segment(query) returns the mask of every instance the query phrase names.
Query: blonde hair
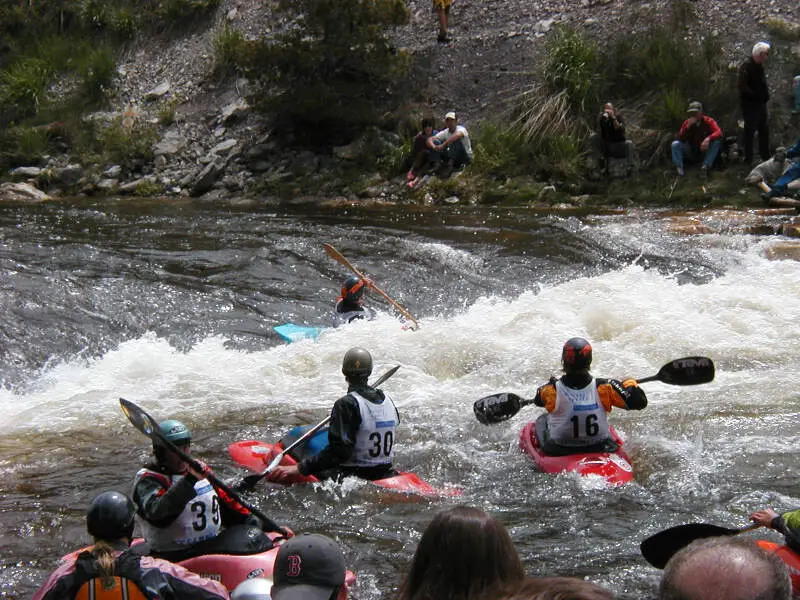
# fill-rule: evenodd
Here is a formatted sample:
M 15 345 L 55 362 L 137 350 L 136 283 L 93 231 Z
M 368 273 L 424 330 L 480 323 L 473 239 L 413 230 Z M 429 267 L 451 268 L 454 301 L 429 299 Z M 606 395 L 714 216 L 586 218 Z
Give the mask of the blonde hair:
M 114 586 L 115 568 L 115 562 L 114 549 L 108 542 L 101 540 L 96 541 L 90 552 L 97 561 L 100 568 L 100 574 L 101 582 L 104 588 L 110 588 Z

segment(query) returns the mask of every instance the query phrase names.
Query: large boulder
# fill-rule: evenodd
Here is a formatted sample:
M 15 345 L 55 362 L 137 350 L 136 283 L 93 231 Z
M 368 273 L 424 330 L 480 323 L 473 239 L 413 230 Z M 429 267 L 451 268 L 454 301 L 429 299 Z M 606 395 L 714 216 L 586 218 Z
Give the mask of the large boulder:
M 46 201 L 52 199 L 46 193 L 27 183 L 4 183 L 0 185 L 0 201 L 7 202 L 19 202 L 36 203 Z

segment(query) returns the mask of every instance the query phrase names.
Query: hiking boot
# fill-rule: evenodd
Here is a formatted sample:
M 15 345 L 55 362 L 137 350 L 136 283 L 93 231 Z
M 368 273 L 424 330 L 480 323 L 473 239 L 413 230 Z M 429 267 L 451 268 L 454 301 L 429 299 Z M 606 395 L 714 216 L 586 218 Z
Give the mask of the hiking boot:
M 676 170 L 677 171 L 677 175 L 682 177 L 683 175 L 684 177 L 684 171 L 683 167 L 678 166 Z
M 440 32 L 437 37 L 437 42 L 440 43 L 449 43 L 453 41 L 451 37 L 449 37 L 446 33 L 442 33 Z
M 709 177 L 709 169 L 707 165 L 703 164 L 700 169 L 700 173 L 702 178 L 707 180 Z

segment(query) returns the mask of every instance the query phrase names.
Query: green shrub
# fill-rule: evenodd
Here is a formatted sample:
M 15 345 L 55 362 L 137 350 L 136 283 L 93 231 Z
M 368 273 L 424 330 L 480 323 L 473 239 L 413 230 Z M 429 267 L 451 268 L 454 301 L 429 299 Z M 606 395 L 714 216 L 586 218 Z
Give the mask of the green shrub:
M 596 102 L 596 86 L 598 79 L 598 52 L 596 44 L 570 28 L 558 26 L 553 31 L 547 42 L 541 67 L 543 80 L 550 92 L 564 92 L 570 104 L 578 110 L 583 111 L 588 101 Z
M 7 129 L 0 138 L 0 164 L 4 170 L 18 166 L 40 164 L 43 156 L 48 153 L 50 142 L 50 135 L 47 129 L 42 127 L 34 127 L 20 126 Z
M 106 98 L 112 88 L 115 75 L 116 63 L 112 50 L 105 46 L 97 49 L 84 58 L 80 67 L 80 72 L 82 79 L 83 93 L 88 100 L 97 102 Z
M 274 117 L 274 122 L 285 131 L 299 134 L 295 139 L 310 145 L 336 145 L 349 142 L 367 127 L 380 121 L 381 116 L 399 106 L 406 88 L 405 79 L 409 64 L 408 54 L 395 49 L 384 32 L 388 27 L 404 23 L 409 16 L 403 0 L 279 0 L 278 12 L 296 19 L 296 27 L 279 36 L 274 42 L 265 42 L 255 49 L 249 65 L 252 78 L 261 82 L 256 104 Z
M 136 196 L 147 197 L 156 196 L 162 193 L 164 189 L 163 185 L 156 181 L 148 180 L 144 180 L 138 183 L 134 192 Z
M 177 99 L 172 99 L 161 104 L 158 110 L 157 117 L 159 124 L 164 126 L 168 126 L 174 123 L 176 114 L 176 108 L 178 101 Z
M 224 28 L 218 32 L 213 41 L 214 57 L 214 69 L 217 74 L 221 76 L 226 76 L 234 72 L 237 67 L 245 61 L 248 44 L 240 30 L 229 28 L 227 23 Z
M 44 100 L 46 90 L 52 77 L 52 72 L 45 62 L 37 58 L 28 58 L 15 63 L 0 74 L 0 108 L 3 113 L 3 119 L 9 121 L 35 114 Z
M 503 177 L 525 171 L 525 164 L 529 159 L 530 152 L 528 145 L 519 134 L 518 129 L 514 127 L 500 125 L 490 122 L 482 123 L 480 135 L 475 137 L 474 146 L 474 161 L 470 168 L 471 172 L 492 177 Z

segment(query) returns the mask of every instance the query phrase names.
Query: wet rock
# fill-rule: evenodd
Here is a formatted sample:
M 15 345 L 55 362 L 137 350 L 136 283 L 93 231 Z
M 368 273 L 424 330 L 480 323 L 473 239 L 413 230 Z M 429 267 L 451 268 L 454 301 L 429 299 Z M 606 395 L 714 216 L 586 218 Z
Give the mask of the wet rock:
M 105 192 L 110 192 L 117 188 L 119 184 L 119 180 L 110 178 L 103 178 L 98 181 L 95 186 L 99 190 Z
M 16 180 L 36 178 L 39 176 L 43 169 L 33 166 L 22 166 L 11 170 L 9 173 L 12 179 Z
M 109 178 L 119 178 L 122 172 L 122 167 L 118 165 L 113 165 L 104 170 L 103 175 Z
M 29 183 L 4 183 L 0 185 L 0 201 L 11 202 L 20 202 L 35 203 L 50 200 L 50 196 Z

